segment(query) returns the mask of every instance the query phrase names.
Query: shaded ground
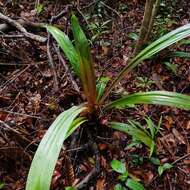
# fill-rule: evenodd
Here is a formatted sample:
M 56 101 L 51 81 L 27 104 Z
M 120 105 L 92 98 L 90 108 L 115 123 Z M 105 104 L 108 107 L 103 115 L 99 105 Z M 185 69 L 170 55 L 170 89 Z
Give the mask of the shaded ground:
M 54 52 L 53 55 L 59 90 L 56 90 L 54 75 L 47 59 L 46 44 L 42 44 L 21 38 L 6 38 L 1 36 L 0 41 L 0 153 L 0 181 L 5 183 L 4 189 L 11 190 L 24 189 L 26 178 L 32 158 L 42 137 L 52 122 L 59 113 L 73 105 L 81 103 L 81 96 L 75 89 L 71 79 Z M 147 189 L 168 189 L 185 190 L 190 188 L 190 159 L 188 155 L 190 151 L 189 141 L 190 119 L 190 113 L 173 108 L 154 106 L 139 106 L 135 108 L 124 111 L 115 111 L 106 116 L 106 120 L 111 118 L 123 121 L 132 118 L 143 122 L 143 117 L 150 116 L 157 124 L 162 114 L 163 120 L 161 130 L 157 138 L 158 156 L 162 163 L 167 162 L 171 163 L 179 159 L 171 170 L 166 171 L 161 178 L 157 173 L 157 167 L 148 160 L 148 151 L 145 146 L 138 148 L 126 148 L 131 141 L 131 138 L 123 134 L 106 128 L 96 130 L 93 137 L 98 143 L 100 154 L 101 172 L 89 184 L 85 189 L 112 189 L 118 181 L 117 176 L 110 168 L 110 160 L 115 159 L 124 161 L 130 173 L 143 182 Z M 132 1 L 116 1 L 100 3 L 96 2 L 80 1 L 80 5 L 72 4 L 70 9 L 74 10 L 92 42 L 92 51 L 95 59 L 97 76 L 106 75 L 114 77 L 124 64 L 124 59 L 129 59 L 135 41 L 128 37 L 130 32 L 135 32 L 139 29 L 143 14 L 144 2 Z M 111 94 L 110 99 L 118 97 L 120 93 L 151 90 L 157 89 L 182 92 L 190 95 L 190 67 L 189 60 L 178 58 L 172 60 L 178 66 L 176 75 L 163 66 L 163 57 L 167 51 L 152 61 L 147 61 L 126 77 Z M 73 137 L 76 141 L 75 147 L 71 146 L 71 139 L 66 142 L 65 147 L 60 156 L 52 182 L 52 189 L 61 190 L 71 180 L 80 181 L 93 169 L 95 156 L 84 144 L 88 143 L 85 130 L 82 126 L 80 131 L 76 132 L 77 137 Z M 43 1 L 44 9 L 39 15 L 35 11 L 35 1 L 0 1 L 0 11 L 14 19 L 22 17 L 34 22 L 49 22 L 51 16 L 56 15 L 69 4 L 65 1 Z M 167 1 L 166 5 L 162 5 L 157 22 L 157 32 L 152 33 L 154 39 L 165 32 L 189 22 L 190 10 L 188 1 Z M 69 33 L 69 13 L 55 23 L 65 26 L 63 30 Z M 106 27 L 100 29 L 98 34 L 96 29 L 84 27 L 98 21 L 100 25 L 108 21 Z M 190 52 L 190 46 L 176 46 L 175 49 Z M 143 82 L 137 77 L 147 78 L 155 82 L 151 84 Z M 72 167 L 68 171 L 74 170 L 75 176 L 67 177 L 68 165 Z M 37 33 L 46 36 L 46 32 Z M 96 40 L 91 39 L 96 35 Z M 8 34 L 18 33 L 14 31 Z M 177 136 L 173 129 L 177 130 Z

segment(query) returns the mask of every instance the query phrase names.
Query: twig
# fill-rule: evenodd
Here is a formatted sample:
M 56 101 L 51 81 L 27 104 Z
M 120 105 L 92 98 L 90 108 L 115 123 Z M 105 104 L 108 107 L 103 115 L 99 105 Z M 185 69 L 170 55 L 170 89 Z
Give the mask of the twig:
M 175 160 L 172 164 L 173 165 L 182 160 L 190 156 L 190 153 L 189 153 L 187 154 L 186 154 L 183 156 Z
M 49 32 L 47 30 L 48 35 L 47 40 L 47 53 L 48 59 L 54 75 L 54 80 L 55 90 L 58 91 L 58 82 L 57 75 L 54 64 L 53 59 L 50 48 L 51 37 Z M 68 7 L 67 5 L 66 9 L 65 9 L 57 15 L 51 17 L 50 22 L 50 24 L 54 24 L 52 23 L 55 22 L 59 19 L 67 12 L 68 8 Z
M 18 22 L 6 16 L 1 13 L 0 14 L 0 20 L 1 20 L 9 24 L 14 27 L 19 31 L 27 38 L 40 42 L 44 43 L 45 42 L 47 41 L 47 38 L 37 35 L 33 34 L 29 32 L 27 32 L 27 30 Z
M 106 4 L 104 2 L 100 1 L 100 3 L 108 9 L 115 13 L 116 14 L 120 17 L 120 15 L 117 11 Z
M 6 110 L 4 110 L 0 108 L 0 112 L 3 112 L 15 115 L 24 116 L 26 117 L 33 118 L 45 121 L 49 121 L 53 119 L 54 118 L 50 118 L 48 119 L 33 115 L 25 114 L 17 112 Z
M 11 35 L 0 35 L 0 38 L 22 38 L 26 37 L 22 34 L 15 34 Z
M 21 135 L 18 131 L 14 129 L 4 122 L 5 121 L 0 120 L 0 124 L 3 124 L 5 128 L 4 129 L 10 132 L 16 136 L 14 137 L 16 137 L 22 140 L 22 142 L 26 144 L 30 143 L 30 141 L 26 138 Z
M 59 87 L 58 86 L 58 82 L 57 75 L 54 64 L 53 59 L 50 48 L 50 39 L 51 35 L 50 37 L 49 31 L 48 33 L 47 48 L 47 54 L 49 62 L 53 72 L 54 78 L 54 86 L 56 91 L 58 91 Z
M 91 170 L 89 174 L 79 183 L 75 186 L 77 190 L 78 189 L 82 189 L 86 187 L 89 181 L 97 175 L 100 169 L 100 157 L 97 145 L 95 142 L 91 145 L 92 150 L 94 151 L 96 163 L 95 167 Z
M 100 155 L 97 144 L 93 139 L 91 134 L 90 131 L 86 131 L 88 132 L 88 136 L 90 140 L 93 143 L 90 143 L 90 147 L 93 152 L 94 152 L 95 158 L 95 165 L 94 167 L 86 177 L 80 182 L 76 185 L 75 184 L 76 189 L 83 189 L 87 186 L 88 182 L 98 174 L 100 170 Z
M 9 62 L 11 63 L 7 62 L 8 63 L 4 62 L 0 62 L 0 66 L 4 65 L 11 66 L 11 65 L 14 66 L 26 66 L 31 65 L 29 66 L 33 65 L 31 66 L 41 65 L 45 65 L 48 63 L 41 61 L 33 63 L 18 63 L 14 62 L 16 63 Z
M 70 5 L 67 5 L 63 11 L 62 11 L 57 15 L 51 17 L 50 23 L 53 23 L 60 19 L 62 16 L 68 12 L 68 9 Z
M 21 71 L 16 75 L 14 76 L 13 74 L 13 77 L 0 86 L 0 92 L 1 92 L 5 89 L 7 85 L 11 83 L 21 75 L 28 69 L 29 69 L 30 65 L 27 66 Z
M 65 68 L 65 72 L 66 72 L 73 86 L 73 87 L 76 91 L 77 92 L 79 93 L 80 92 L 79 88 L 77 84 L 73 78 L 70 72 L 69 73 L 69 69 L 66 63 L 65 62 L 65 61 L 62 56 L 58 47 L 53 43 L 53 46 L 57 54 L 60 61 L 64 67 Z
M 88 146 L 89 148 L 89 144 L 83 144 L 85 145 L 81 145 L 80 147 L 69 149 L 64 151 L 65 153 L 70 152 L 78 151 L 82 151 L 87 149 Z

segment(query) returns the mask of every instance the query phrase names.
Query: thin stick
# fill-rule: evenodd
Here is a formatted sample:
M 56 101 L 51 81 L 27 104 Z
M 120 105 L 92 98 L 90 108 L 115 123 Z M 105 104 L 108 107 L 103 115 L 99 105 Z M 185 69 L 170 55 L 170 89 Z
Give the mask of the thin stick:
M 100 154 L 97 144 L 94 140 L 90 131 L 88 129 L 87 131 L 88 135 L 87 133 L 89 140 L 90 138 L 90 145 L 89 145 L 91 150 L 94 152 L 95 158 L 95 165 L 94 167 L 86 177 L 80 182 L 76 185 L 75 184 L 76 189 L 84 189 L 87 185 L 90 180 L 95 177 L 96 177 L 100 170 Z
M 52 120 L 54 118 L 50 119 L 52 118 L 49 119 L 46 119 L 38 116 L 26 114 L 21 113 L 7 110 L 4 110 L 0 108 L 0 112 L 4 112 L 10 114 L 22 116 L 33 118 L 41 120 L 48 121 Z
M 0 124 L 3 124 L 5 128 L 2 128 L 13 133 L 16 137 L 20 138 L 23 142 L 28 144 L 29 142 L 30 144 L 30 141 L 19 133 L 18 131 L 11 127 L 3 121 L 1 120 L 0 119 Z
M 174 161 L 172 164 L 173 165 L 182 160 L 190 156 L 190 153 L 189 153 L 187 154 L 186 154 L 183 156 Z
M 98 149 L 96 142 L 92 143 L 91 147 L 94 152 L 95 156 L 96 163 L 94 167 L 84 179 L 75 186 L 76 189 L 84 189 L 87 185 L 89 181 L 97 175 L 100 169 L 100 157 Z
M 26 37 L 22 34 L 15 34 L 11 35 L 0 35 L 0 38 L 22 38 Z
M 49 32 L 47 30 L 48 35 L 47 46 L 47 53 L 48 59 L 54 75 L 54 81 L 55 89 L 57 92 L 59 88 L 58 86 L 59 82 L 58 84 L 57 74 L 56 72 L 54 63 L 50 48 L 51 36 Z M 55 22 L 59 19 L 67 12 L 68 8 L 68 7 L 67 5 L 66 9 L 65 9 L 57 15 L 51 17 L 50 22 L 50 24 L 54 24 L 52 23 Z
M 104 2 L 100 1 L 100 3 L 108 9 L 115 13 L 116 14 L 120 17 L 120 15 L 117 11 L 106 4 Z
M 26 67 L 15 76 L 14 76 L 10 79 L 0 86 L 0 92 L 2 92 L 6 87 L 8 85 L 11 83 L 21 75 L 28 69 L 29 69 L 30 65 L 29 65 Z
M 54 86 L 56 91 L 58 91 L 59 88 L 58 83 L 57 75 L 54 64 L 53 59 L 50 48 L 50 35 L 48 31 L 47 49 L 47 52 L 48 60 L 52 69 L 54 77 Z
M 57 54 L 60 61 L 64 67 L 65 68 L 65 72 L 66 72 L 73 86 L 77 93 L 78 92 L 79 93 L 80 92 L 79 88 L 77 84 L 73 78 L 70 72 L 69 73 L 69 69 L 66 63 L 65 62 L 65 61 L 62 56 L 58 47 L 53 43 L 53 46 Z
M 68 8 L 71 6 L 67 5 L 63 11 L 62 11 L 57 15 L 51 17 L 50 23 L 56 22 L 58 20 L 62 17 L 64 17 L 62 16 L 68 12 Z

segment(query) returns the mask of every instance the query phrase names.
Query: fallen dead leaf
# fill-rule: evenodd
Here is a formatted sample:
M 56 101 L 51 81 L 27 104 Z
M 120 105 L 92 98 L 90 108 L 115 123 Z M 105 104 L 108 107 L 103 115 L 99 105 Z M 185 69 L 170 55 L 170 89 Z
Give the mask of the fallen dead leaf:
M 164 118 L 165 120 L 164 124 L 165 126 L 168 130 L 171 129 L 171 128 L 173 124 L 173 118 L 171 116 L 167 116 Z
M 108 147 L 107 144 L 103 143 L 99 143 L 98 146 L 100 150 L 104 150 Z
M 189 131 L 190 127 L 190 121 L 187 122 L 187 127 L 186 127 Z
M 185 163 L 183 164 L 190 165 L 190 159 L 187 159 L 183 161 Z
M 177 130 L 178 129 L 173 128 L 172 131 L 172 132 L 175 137 L 179 142 L 181 144 L 186 144 L 186 142 L 184 138 Z
M 101 178 L 97 180 L 96 186 L 96 190 L 104 190 L 105 184 L 105 179 L 103 178 Z

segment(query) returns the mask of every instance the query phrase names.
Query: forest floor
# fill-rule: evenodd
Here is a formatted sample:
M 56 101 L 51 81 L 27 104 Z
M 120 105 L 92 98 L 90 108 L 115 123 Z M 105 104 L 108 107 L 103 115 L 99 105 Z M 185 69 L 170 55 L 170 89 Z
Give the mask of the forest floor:
M 77 85 L 81 88 L 79 82 L 74 73 L 64 67 L 52 47 L 51 51 L 53 56 L 54 68 L 50 65 L 47 56 L 47 48 L 46 43 L 42 43 L 19 36 L 20 32 L 10 28 L 0 34 L 0 188 L 7 190 L 19 190 L 24 189 L 30 165 L 35 152 L 40 141 L 47 130 L 58 114 L 72 106 L 81 103 L 82 96 L 73 84 L 73 79 L 76 79 Z M 110 162 L 114 159 L 120 160 L 125 163 L 129 173 L 143 184 L 146 189 L 163 190 L 190 190 L 190 112 L 164 106 L 149 106 L 145 105 L 125 110 L 118 110 L 110 112 L 106 119 L 112 118 L 118 121 L 126 121 L 131 118 L 145 125 L 144 118 L 149 116 L 157 125 L 162 115 L 161 128 L 156 140 L 157 144 L 157 154 L 153 157 L 163 163 L 173 164 L 172 168 L 164 172 L 162 176 L 158 175 L 158 166 L 149 159 L 149 151 L 144 145 L 129 147 L 128 145 L 132 142 L 131 136 L 106 128 L 99 129 L 92 135 L 98 144 L 100 161 L 100 172 L 82 189 L 112 190 L 119 181 L 118 174 L 111 169 Z M 135 43 L 135 37 L 139 30 L 143 16 L 144 2 L 139 0 L 117 1 L 89 1 L 80 0 L 76 2 L 43 0 L 40 5 L 35 6 L 35 0 L 12 1 L 0 0 L 0 12 L 12 19 L 22 19 L 37 23 L 49 23 L 52 16 L 58 15 L 61 11 L 66 10 L 64 15 L 54 23 L 61 26 L 63 30 L 70 35 L 70 17 L 71 9 L 76 14 L 91 43 L 96 72 L 96 76 L 104 76 L 115 77 L 125 64 L 132 54 Z M 181 51 L 190 52 L 190 45 L 176 45 L 164 51 L 157 57 L 145 62 L 129 74 L 125 78 L 114 90 L 109 98 L 112 99 L 126 93 L 151 90 L 165 90 L 179 92 L 190 95 L 190 60 L 182 58 L 165 59 L 165 56 L 175 51 Z M 63 190 L 65 186 L 82 181 L 94 167 L 95 157 L 94 153 L 84 145 L 88 143 L 86 136 L 85 128 L 81 127 L 66 143 L 60 155 L 52 181 L 51 190 Z M 161 5 L 152 36 L 152 41 L 171 30 L 190 22 L 190 2 L 186 0 L 182 1 L 178 0 L 168 2 Z M 30 32 L 47 37 L 46 31 L 42 31 L 35 28 L 27 28 Z M 68 165 L 73 176 L 68 177 Z M 76 144 L 70 142 L 74 138 Z M 4 22 L 0 22 L 0 28 Z M 167 61 L 170 64 L 162 64 Z

